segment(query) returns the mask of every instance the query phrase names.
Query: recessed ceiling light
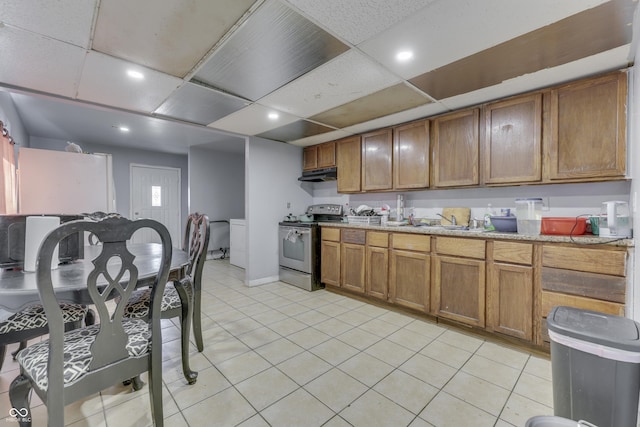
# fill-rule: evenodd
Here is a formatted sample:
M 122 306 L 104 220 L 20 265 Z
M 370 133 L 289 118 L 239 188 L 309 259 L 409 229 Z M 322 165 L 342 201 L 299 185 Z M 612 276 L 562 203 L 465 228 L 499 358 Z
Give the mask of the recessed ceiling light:
M 271 112 L 268 114 L 268 118 L 271 120 L 277 120 L 279 118 L 279 114 L 275 112 Z
M 130 78 L 138 80 L 140 80 L 144 79 L 144 74 L 138 71 L 134 70 L 127 70 L 127 74 Z
M 125 133 L 130 131 L 130 129 L 128 127 L 124 126 L 119 126 L 118 128 L 121 132 L 125 132 Z
M 404 51 L 400 51 L 396 54 L 396 58 L 397 60 L 402 62 L 407 61 L 413 58 L 413 52 L 409 50 L 402 50 Z

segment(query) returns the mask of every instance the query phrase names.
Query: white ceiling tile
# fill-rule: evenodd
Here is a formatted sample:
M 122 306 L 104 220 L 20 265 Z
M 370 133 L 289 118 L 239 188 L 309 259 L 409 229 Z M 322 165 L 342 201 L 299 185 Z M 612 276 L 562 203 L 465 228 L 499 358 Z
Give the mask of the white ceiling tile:
M 342 130 L 352 133 L 363 133 L 371 130 L 386 127 L 393 126 L 423 118 L 433 116 L 447 111 L 447 107 L 439 103 L 432 103 L 428 104 L 376 119 L 343 128 Z
M 253 104 L 245 108 L 210 124 L 207 126 L 217 129 L 238 133 L 245 135 L 256 135 L 294 122 L 300 120 L 300 118 L 259 104 Z M 276 112 L 280 115 L 277 120 L 272 120 L 268 118 L 268 114 L 272 112 Z
M 138 66 L 133 66 L 129 63 L 91 50 L 87 56 L 80 82 L 78 92 L 78 98 L 84 100 L 131 110 L 151 113 L 179 86 L 184 82 L 182 80 L 156 71 Z M 142 72 L 145 76 L 143 80 L 134 80 L 127 77 L 126 72 L 132 68 Z
M 168 1 L 146 0 L 109 0 L 101 3 L 96 25 L 93 43 L 93 48 L 98 51 L 134 62 L 140 65 L 159 70 L 178 77 L 185 77 L 219 40 L 224 36 L 252 5 L 255 0 L 176 0 Z
M 350 50 L 328 63 L 308 73 L 291 83 L 261 99 L 259 103 L 284 111 L 304 117 L 308 117 L 378 91 L 399 82 L 400 79 L 356 50 Z
M 7 25 L 0 25 L 0 69 L 0 81 L 12 85 L 69 97 L 75 97 L 80 72 L 86 53 L 85 49 L 45 37 Z
M 333 0 L 286 0 L 291 4 L 301 10 L 304 14 L 317 21 L 322 22 L 323 26 L 350 43 L 356 45 L 369 38 L 381 32 L 434 1 L 435 0 L 359 0 L 355 1 Z
M 346 132 L 342 130 L 337 130 L 312 136 L 304 138 L 289 142 L 293 145 L 302 146 L 303 147 L 336 140 L 355 134 L 355 132 Z
M 448 0 L 433 3 L 429 6 L 420 10 L 407 19 L 359 45 L 362 50 L 399 75 L 408 79 L 501 43 L 515 37 L 562 19 L 570 15 L 605 2 L 604 0 L 569 0 L 561 2 L 554 0 L 538 0 L 534 2 L 527 0 Z M 395 53 L 401 49 L 410 49 L 414 51 L 414 58 L 411 62 L 399 63 L 395 60 Z
M 82 47 L 89 48 L 94 13 L 97 6 L 97 0 L 75 0 L 53 1 L 42 0 L 38 1 L 12 0 L 1 0 L 0 5 L 0 20 L 4 23 Z
M 440 103 L 453 110 L 479 104 L 513 95 L 551 86 L 586 76 L 620 68 L 626 68 L 631 45 L 626 45 L 621 47 L 559 66 L 507 80 L 498 85 L 496 85 L 442 100 Z

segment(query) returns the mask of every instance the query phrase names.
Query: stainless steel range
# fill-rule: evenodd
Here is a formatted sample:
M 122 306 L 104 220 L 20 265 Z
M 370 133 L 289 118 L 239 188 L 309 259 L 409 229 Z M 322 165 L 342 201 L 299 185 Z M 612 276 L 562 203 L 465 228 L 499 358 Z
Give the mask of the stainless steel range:
M 310 221 L 284 221 L 279 223 L 279 277 L 282 281 L 310 291 L 321 289 L 320 276 L 320 237 L 318 224 L 322 222 L 341 222 L 343 214 L 342 206 L 335 204 L 320 204 L 308 206 L 304 217 Z

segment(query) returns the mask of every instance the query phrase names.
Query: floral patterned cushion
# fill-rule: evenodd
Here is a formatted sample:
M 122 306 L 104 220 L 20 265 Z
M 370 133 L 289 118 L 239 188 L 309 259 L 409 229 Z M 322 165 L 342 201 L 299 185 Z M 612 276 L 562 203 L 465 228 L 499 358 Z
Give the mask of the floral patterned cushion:
M 12 315 L 6 320 L 0 323 L 0 334 L 4 334 L 21 331 L 39 328 L 47 325 L 47 320 L 43 305 L 34 305 L 28 307 L 21 311 Z M 60 304 L 62 311 L 64 324 L 65 323 L 82 321 L 87 313 L 87 306 L 76 304 L 64 304 Z
M 134 318 L 144 318 L 148 316 L 151 292 L 150 288 L 135 290 L 131 295 L 125 308 L 124 315 L 125 317 Z M 181 307 L 181 302 L 177 291 L 173 283 L 169 281 L 165 288 L 161 304 L 161 310 L 165 311 Z
M 101 325 L 97 324 L 64 333 L 64 385 L 69 385 L 77 381 L 87 373 L 92 360 L 91 345 L 95 340 Z M 49 341 L 45 340 L 30 346 L 19 352 L 16 357 L 26 375 L 33 379 L 39 388 L 46 390 L 48 386 L 47 363 L 48 365 Z M 149 326 L 144 320 L 136 319 L 127 319 L 123 321 L 124 330 L 128 337 L 126 348 L 130 357 L 141 357 L 148 353 L 151 337 Z

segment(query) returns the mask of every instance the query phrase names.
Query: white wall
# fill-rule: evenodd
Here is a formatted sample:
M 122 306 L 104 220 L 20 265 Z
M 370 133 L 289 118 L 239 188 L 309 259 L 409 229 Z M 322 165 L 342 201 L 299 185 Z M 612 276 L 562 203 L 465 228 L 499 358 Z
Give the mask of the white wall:
M 109 146 L 81 141 L 76 141 L 85 152 L 107 153 L 112 155 L 113 163 L 113 172 L 116 196 L 116 211 L 126 217 L 130 217 L 130 164 L 133 163 L 154 166 L 181 168 L 181 218 L 185 219 L 187 216 L 188 174 L 188 164 L 186 155 L 167 154 L 153 151 L 134 149 L 118 146 Z M 66 141 L 55 139 L 35 137 L 31 137 L 29 147 L 63 151 L 67 145 Z
M 9 93 L 0 91 L 0 119 L 15 142 L 16 156 L 17 159 L 17 148 L 20 146 L 29 147 L 29 136 L 26 131 Z
M 436 190 L 358 194 L 346 195 L 337 193 L 335 183 L 315 183 L 313 191 L 314 203 L 336 203 L 355 208 L 362 204 L 366 204 L 375 208 L 387 203 L 392 209 L 392 216 L 395 215 L 396 195 L 403 194 L 405 199 L 405 210 L 413 210 L 416 217 L 425 217 L 434 218 L 436 213 L 440 213 L 444 207 L 471 207 L 473 217 L 482 218 L 489 202 L 498 213 L 501 208 L 515 209 L 515 200 L 519 198 L 542 197 L 545 203 L 543 216 L 573 216 L 599 213 L 603 201 L 614 200 L 629 201 L 630 181 L 617 181 L 615 182 L 539 185 L 507 187 Z
M 278 280 L 278 222 L 282 221 L 284 216 L 289 213 L 302 213 L 313 201 L 310 189 L 305 189 L 297 179 L 301 175 L 302 165 L 302 148 L 288 144 L 280 143 L 251 136 L 247 141 L 245 162 L 246 190 L 245 198 L 246 202 L 247 266 L 244 279 L 249 286 L 257 285 Z
M 211 222 L 210 249 L 229 248 L 229 223 L 213 222 L 218 220 L 241 219 L 245 217 L 245 164 L 244 153 L 228 153 L 200 147 L 191 147 L 189 151 L 189 212 L 198 212 L 207 214 Z

